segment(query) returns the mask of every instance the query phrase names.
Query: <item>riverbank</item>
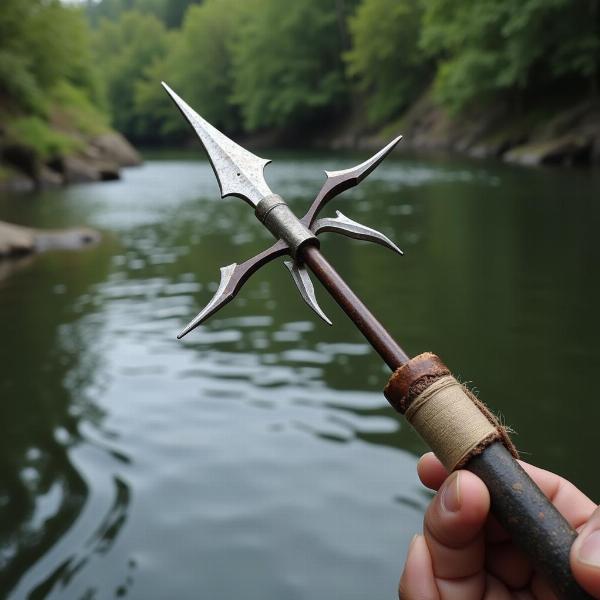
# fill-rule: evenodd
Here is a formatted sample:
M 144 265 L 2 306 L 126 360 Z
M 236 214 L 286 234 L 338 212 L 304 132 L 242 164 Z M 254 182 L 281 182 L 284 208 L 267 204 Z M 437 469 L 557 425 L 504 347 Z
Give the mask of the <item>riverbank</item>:
M 540 165 L 600 165 L 600 100 L 585 100 L 578 102 L 552 104 L 552 98 L 532 108 L 513 111 L 503 105 L 485 106 L 460 115 L 452 115 L 433 101 L 429 91 L 407 110 L 401 118 L 375 131 L 370 131 L 360 123 L 355 122 L 334 134 L 325 144 L 333 148 L 347 148 L 376 149 L 388 142 L 390 138 L 401 133 L 404 137 L 400 148 L 413 151 L 444 152 L 465 155 L 475 158 L 497 158 L 506 162 L 531 166 Z
M 0 258 L 23 256 L 50 250 L 65 249 L 79 249 L 98 242 L 101 235 L 93 229 L 82 227 L 59 230 L 43 230 L 26 227 L 0 221 Z
M 95 136 L 77 135 L 76 149 L 68 152 L 61 152 L 45 156 L 28 143 L 12 140 L 5 144 L 0 143 L 0 190 L 27 191 L 40 187 L 57 186 L 74 183 L 84 183 L 119 179 L 121 168 L 140 165 L 143 161 L 136 149 L 120 134 L 112 130 L 108 130 Z
M 107 115 L 101 110 L 80 90 L 64 82 L 55 86 L 49 93 L 44 105 L 33 110 L 0 94 L 0 190 L 27 191 L 35 188 L 77 183 L 119 179 L 121 167 L 140 165 L 142 161 L 140 155 L 124 136 L 111 128 Z

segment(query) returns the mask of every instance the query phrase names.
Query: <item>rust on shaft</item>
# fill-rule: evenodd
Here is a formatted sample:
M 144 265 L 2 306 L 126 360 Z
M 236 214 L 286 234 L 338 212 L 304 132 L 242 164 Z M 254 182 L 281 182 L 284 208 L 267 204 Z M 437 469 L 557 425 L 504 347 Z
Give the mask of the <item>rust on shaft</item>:
M 303 249 L 302 258 L 344 311 L 355 324 L 371 345 L 393 372 L 411 359 L 391 336 L 388 332 L 350 288 L 316 247 L 308 246 Z

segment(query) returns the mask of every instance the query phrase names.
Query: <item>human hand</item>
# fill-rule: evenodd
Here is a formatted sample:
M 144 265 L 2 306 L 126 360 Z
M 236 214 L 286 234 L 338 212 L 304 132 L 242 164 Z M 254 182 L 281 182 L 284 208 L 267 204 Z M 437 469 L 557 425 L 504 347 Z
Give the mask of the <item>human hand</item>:
M 434 453 L 427 453 L 420 459 L 417 470 L 423 484 L 433 490 L 439 490 L 427 509 L 424 519 L 423 535 L 416 535 L 410 545 L 399 589 L 400 600 L 556 600 L 555 595 L 540 575 L 535 572 L 525 554 L 513 545 L 508 535 L 489 513 L 490 501 L 488 490 L 480 479 L 469 471 L 461 470 L 449 475 Z M 571 568 L 575 578 L 582 587 L 595 598 L 600 599 L 600 508 L 570 483 L 561 477 L 528 464 L 519 463 L 579 534 L 571 550 Z

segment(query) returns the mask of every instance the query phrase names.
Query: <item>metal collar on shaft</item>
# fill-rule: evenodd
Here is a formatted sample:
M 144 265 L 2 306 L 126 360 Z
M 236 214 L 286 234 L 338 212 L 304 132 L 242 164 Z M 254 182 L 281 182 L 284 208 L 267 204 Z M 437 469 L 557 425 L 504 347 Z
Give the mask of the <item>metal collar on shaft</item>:
M 298 258 L 298 253 L 301 247 L 310 244 L 318 247 L 319 243 L 318 239 L 295 215 L 281 196 L 274 194 L 263 198 L 257 205 L 255 209 L 255 215 L 269 230 L 278 239 L 284 240 L 287 244 L 294 259 Z

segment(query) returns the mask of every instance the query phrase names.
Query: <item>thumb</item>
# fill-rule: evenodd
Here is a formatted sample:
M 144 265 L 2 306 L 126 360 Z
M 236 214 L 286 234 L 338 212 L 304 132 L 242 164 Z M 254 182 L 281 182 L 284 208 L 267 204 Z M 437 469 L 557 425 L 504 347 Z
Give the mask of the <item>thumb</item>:
M 572 547 L 570 555 L 571 567 L 575 578 L 582 587 L 595 598 L 600 598 L 600 507 L 598 507 L 581 530 Z

